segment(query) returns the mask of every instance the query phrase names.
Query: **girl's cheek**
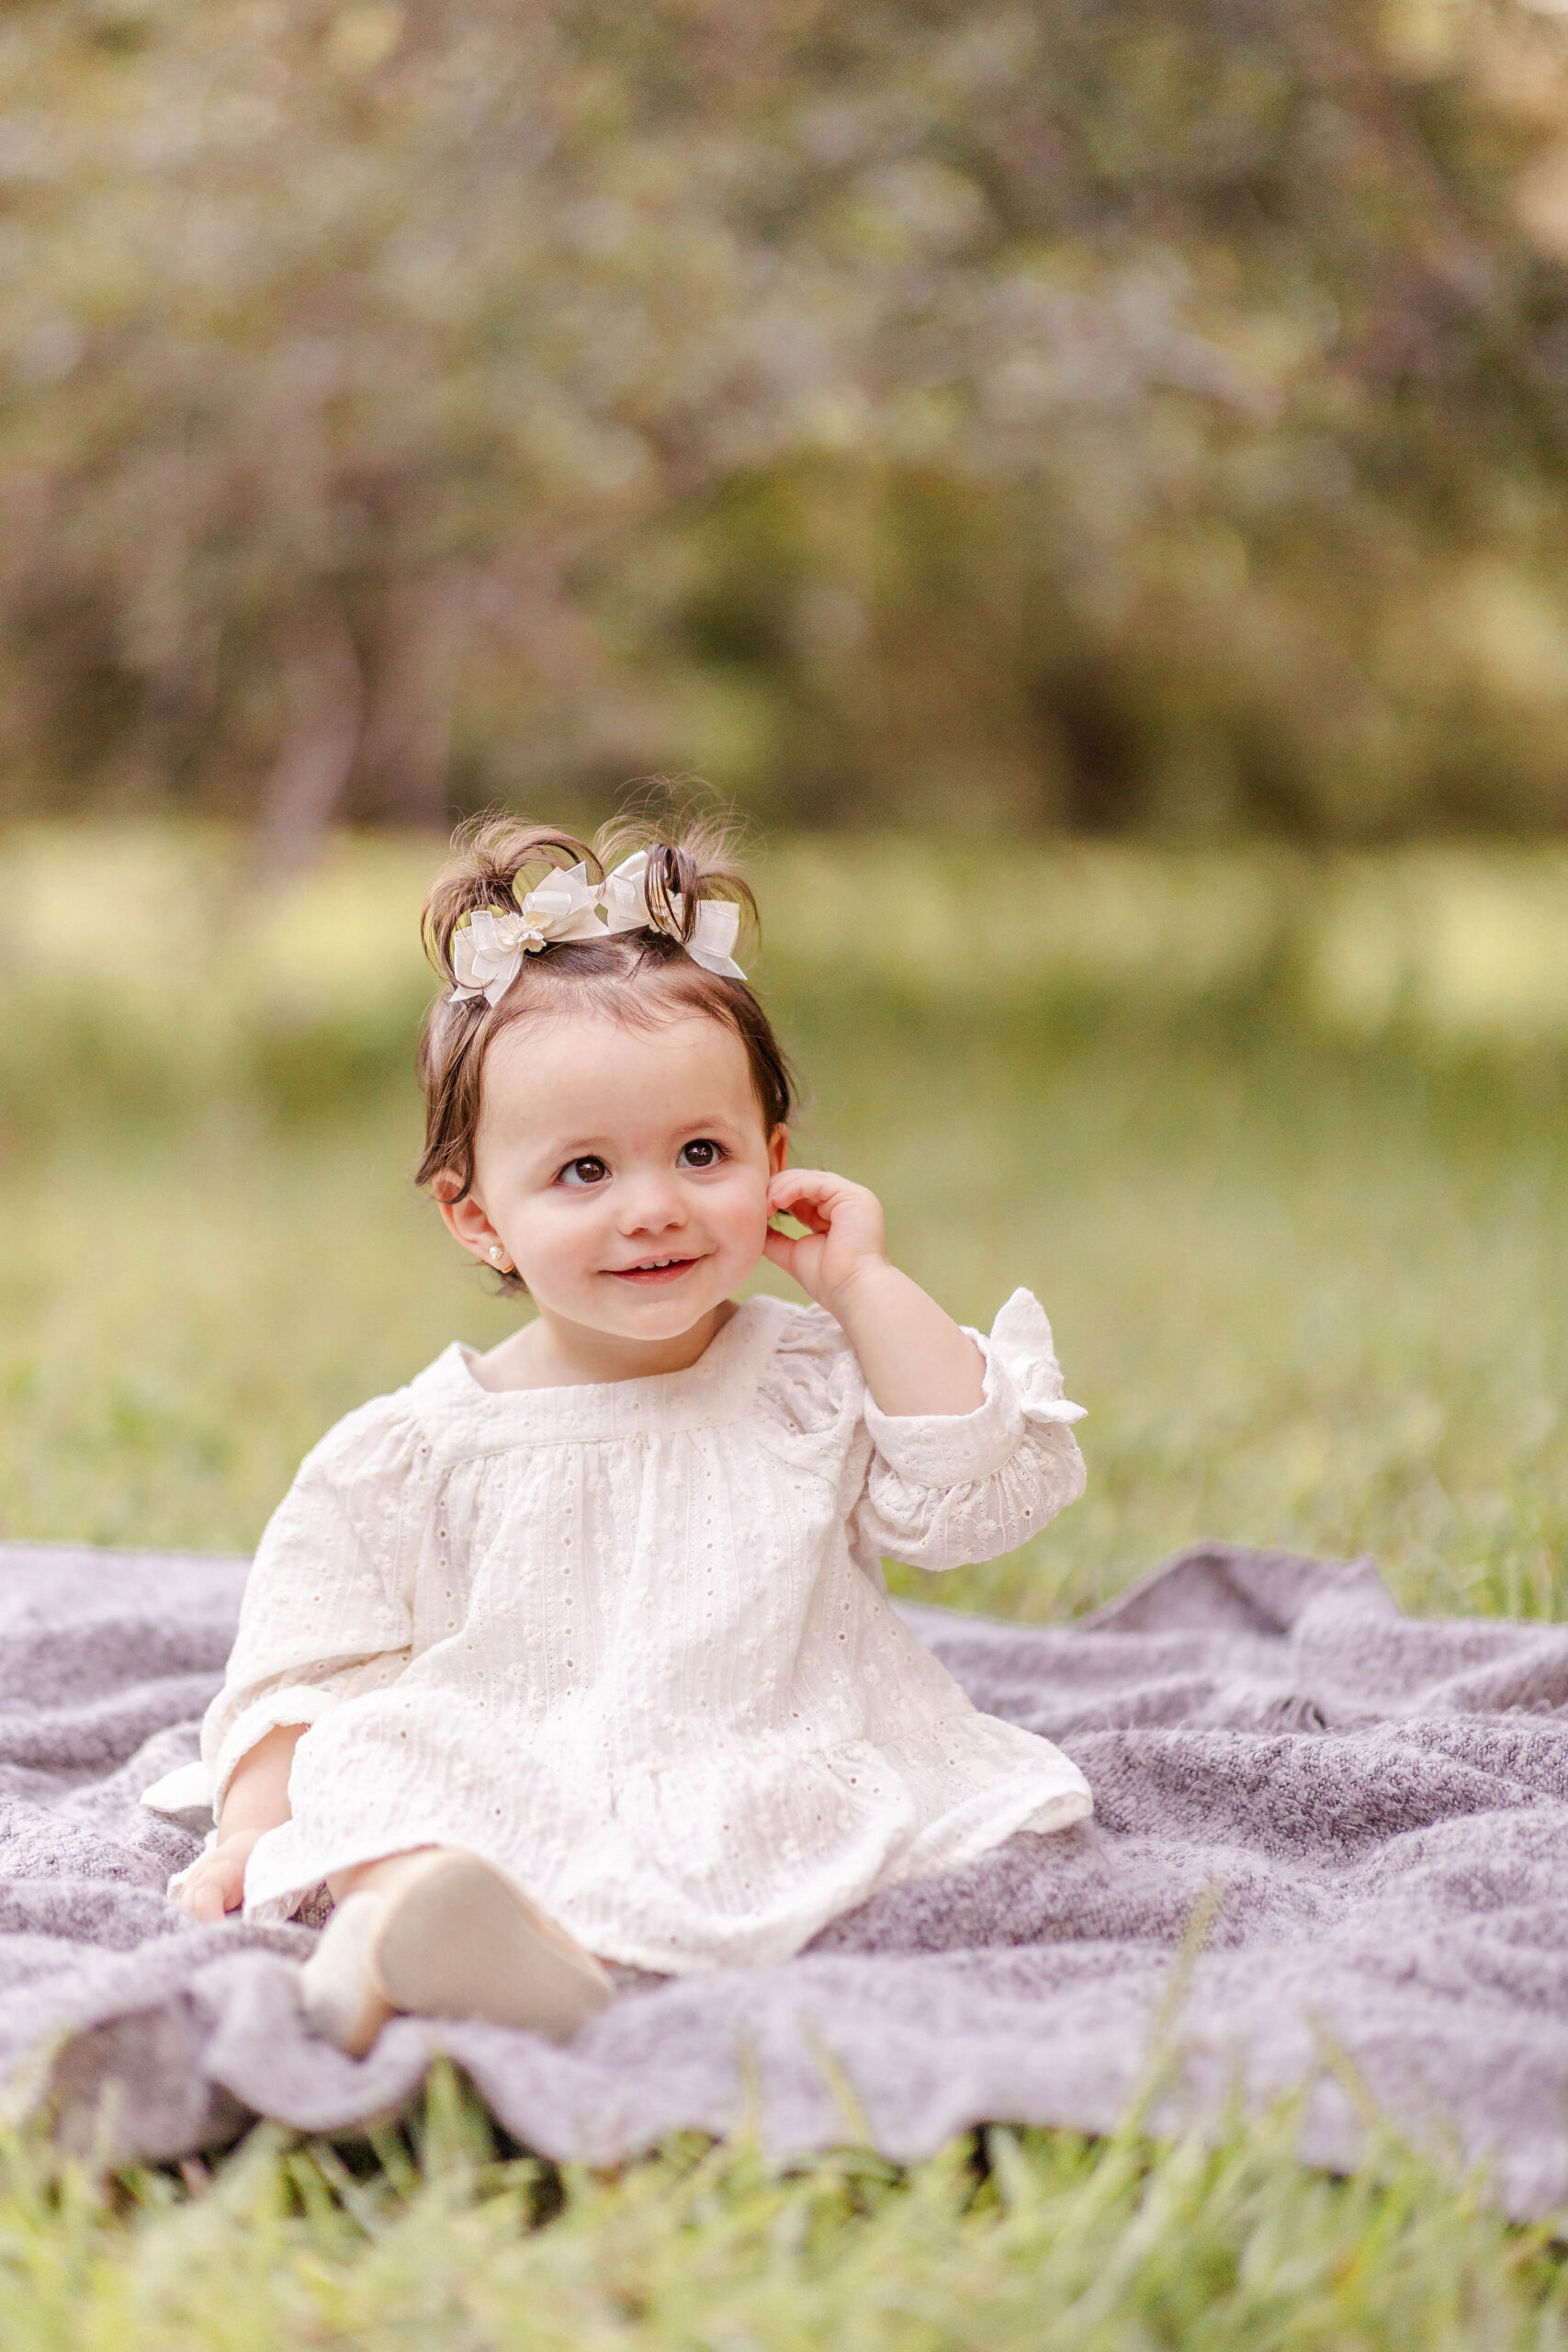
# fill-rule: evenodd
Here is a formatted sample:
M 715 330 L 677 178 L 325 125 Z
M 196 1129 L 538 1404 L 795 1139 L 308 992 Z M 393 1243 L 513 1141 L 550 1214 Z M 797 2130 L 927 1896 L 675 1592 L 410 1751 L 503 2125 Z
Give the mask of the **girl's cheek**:
M 768 1222 L 767 1188 L 765 1179 L 749 1179 L 745 1185 L 738 1188 L 732 1207 L 731 1221 L 738 1239 L 744 1237 L 749 1245 L 754 1243 L 760 1250 Z

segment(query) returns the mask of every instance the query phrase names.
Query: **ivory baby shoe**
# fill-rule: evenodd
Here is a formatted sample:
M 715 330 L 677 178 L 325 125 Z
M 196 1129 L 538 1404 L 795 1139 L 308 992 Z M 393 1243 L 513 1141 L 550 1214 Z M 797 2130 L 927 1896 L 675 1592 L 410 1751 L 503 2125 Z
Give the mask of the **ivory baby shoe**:
M 442 1850 L 416 1862 L 390 1891 L 356 1890 L 336 1906 L 314 1953 L 301 1970 L 301 1997 L 310 2030 L 355 2057 L 366 2054 L 388 2018 L 396 2013 L 482 2019 L 565 2041 L 614 1997 L 610 1981 L 602 1966 L 500 1871 L 473 1854 Z

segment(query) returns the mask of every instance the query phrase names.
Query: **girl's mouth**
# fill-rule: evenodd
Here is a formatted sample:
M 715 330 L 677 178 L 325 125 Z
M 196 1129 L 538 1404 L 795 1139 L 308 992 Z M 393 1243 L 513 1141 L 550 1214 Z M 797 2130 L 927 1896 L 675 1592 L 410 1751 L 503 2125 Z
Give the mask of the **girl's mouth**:
M 668 1259 L 651 1259 L 628 1267 L 608 1270 L 617 1279 L 641 1286 L 655 1286 L 665 1285 L 678 1280 L 699 1261 L 694 1257 L 678 1257 Z

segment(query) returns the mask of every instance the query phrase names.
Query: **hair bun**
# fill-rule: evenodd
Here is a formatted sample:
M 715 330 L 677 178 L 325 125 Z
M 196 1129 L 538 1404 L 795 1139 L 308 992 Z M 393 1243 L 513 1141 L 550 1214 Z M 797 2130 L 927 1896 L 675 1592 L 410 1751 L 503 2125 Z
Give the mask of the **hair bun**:
M 421 927 L 429 958 L 449 985 L 455 981 L 452 936 L 466 918 L 485 908 L 515 912 L 522 894 L 515 885 L 532 868 L 566 868 L 584 862 L 593 881 L 601 880 L 603 870 L 593 850 L 567 833 L 504 815 L 488 815 L 471 820 L 454 834 L 452 857 L 428 892 Z
M 729 822 L 705 815 L 682 812 L 671 818 L 625 818 L 606 827 L 596 836 L 595 849 L 600 867 L 607 873 L 638 850 L 647 852 L 646 897 L 660 929 L 689 943 L 704 901 L 727 900 L 737 905 L 754 942 L 761 926 L 754 892 L 735 854 L 735 829 Z

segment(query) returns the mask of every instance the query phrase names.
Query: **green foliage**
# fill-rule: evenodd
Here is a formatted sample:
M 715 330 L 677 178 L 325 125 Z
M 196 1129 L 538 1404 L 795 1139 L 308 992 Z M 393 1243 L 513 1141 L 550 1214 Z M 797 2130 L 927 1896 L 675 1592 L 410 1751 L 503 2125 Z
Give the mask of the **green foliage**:
M 1393 2145 L 1377 2145 L 1350 2179 L 1314 2178 L 1294 2162 L 1292 2107 L 1214 2144 L 1151 2145 L 1131 2126 L 1104 2142 L 995 2128 L 908 2173 L 852 2146 L 796 2166 L 770 2164 L 745 2134 L 717 2148 L 690 2138 L 615 2174 L 597 2175 L 500 2153 L 478 2103 L 439 2067 L 409 2133 L 377 2132 L 370 2147 L 300 2143 L 265 2125 L 214 2174 L 197 2165 L 184 2188 L 155 2173 L 108 2183 L 50 2166 L 39 2147 L 12 2140 L 0 2161 L 0 2290 L 11 2352 L 288 2352 L 288 2347 L 459 2346 L 471 2352 L 1134 2352 L 1163 2345 L 1210 2352 L 1556 2352 L 1565 2340 L 1562 2276 L 1548 2230 L 1509 2231 L 1483 2193 Z
M 1177 17 L 1152 0 L 888 0 L 846 11 L 820 0 L 655 0 L 637 12 L 584 0 L 21 0 L 0 25 L 0 743 L 5 805 L 263 807 L 269 863 L 297 863 L 333 811 L 423 819 L 494 796 L 601 800 L 627 773 L 694 765 L 772 816 L 1215 834 L 1242 824 L 1332 837 L 1557 820 L 1568 675 L 1562 398 L 1568 325 L 1568 95 L 1559 13 L 1510 0 L 1197 0 Z

